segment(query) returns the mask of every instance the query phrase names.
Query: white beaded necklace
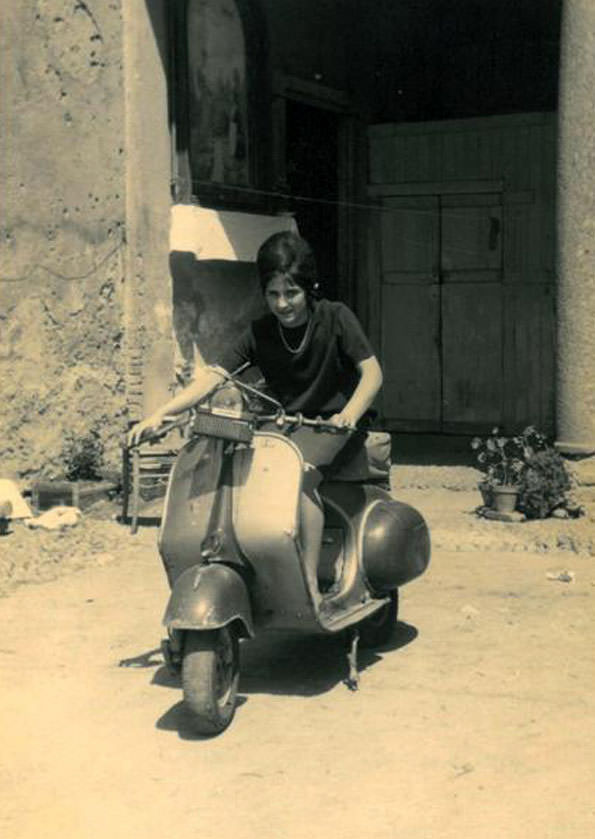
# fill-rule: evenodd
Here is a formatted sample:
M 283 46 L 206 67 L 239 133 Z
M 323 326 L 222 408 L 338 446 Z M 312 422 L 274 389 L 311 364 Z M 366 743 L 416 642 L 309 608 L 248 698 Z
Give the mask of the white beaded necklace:
M 303 336 L 299 344 L 296 348 L 292 348 L 286 340 L 281 323 L 277 320 L 278 331 L 282 342 L 286 350 L 291 354 L 296 355 L 300 353 L 305 347 L 310 335 L 312 321 L 312 317 L 310 316 Z

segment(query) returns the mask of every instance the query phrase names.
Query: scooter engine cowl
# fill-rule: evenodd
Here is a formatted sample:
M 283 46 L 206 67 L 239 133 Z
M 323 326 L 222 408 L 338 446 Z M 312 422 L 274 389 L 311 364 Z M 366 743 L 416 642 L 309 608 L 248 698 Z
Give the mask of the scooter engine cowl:
M 379 593 L 388 592 L 412 580 L 423 573 L 429 564 L 430 556 L 430 535 L 425 521 L 419 512 L 409 505 L 393 500 L 379 500 L 370 509 L 364 520 L 363 547 L 363 562 L 364 572 L 371 588 Z

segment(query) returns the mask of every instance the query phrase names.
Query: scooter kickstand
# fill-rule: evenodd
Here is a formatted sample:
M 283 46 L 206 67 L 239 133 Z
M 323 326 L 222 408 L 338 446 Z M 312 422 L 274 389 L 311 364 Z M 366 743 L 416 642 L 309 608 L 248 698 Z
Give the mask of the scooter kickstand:
M 360 636 L 359 631 L 356 627 L 352 629 L 351 636 L 350 646 L 347 657 L 349 672 L 348 677 L 343 681 L 351 691 L 357 691 L 359 686 L 359 677 L 357 665 L 357 655 L 359 638 Z

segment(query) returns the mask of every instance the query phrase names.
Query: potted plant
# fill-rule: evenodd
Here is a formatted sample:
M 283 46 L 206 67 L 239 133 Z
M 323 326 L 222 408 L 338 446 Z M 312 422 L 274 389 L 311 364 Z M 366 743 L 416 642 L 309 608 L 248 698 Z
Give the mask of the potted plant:
M 530 458 L 547 447 L 547 439 L 532 426 L 528 426 L 521 434 L 511 437 L 502 436 L 498 427 L 493 428 L 491 434 L 485 438 L 475 437 L 471 442 L 471 447 L 475 451 L 478 468 L 483 472 L 484 477 L 479 486 L 486 507 L 490 507 L 501 513 L 510 513 L 516 510 L 522 476 Z
M 476 454 L 476 463 L 485 476 L 479 485 L 485 506 L 503 513 L 509 513 L 517 509 L 528 518 L 546 518 L 556 510 L 565 510 L 569 516 L 581 515 L 581 508 L 571 502 L 567 495 L 571 487 L 571 479 L 563 459 L 545 435 L 531 425 L 514 437 L 505 437 L 499 434 L 499 429 L 495 427 L 487 438 L 475 437 L 470 444 Z

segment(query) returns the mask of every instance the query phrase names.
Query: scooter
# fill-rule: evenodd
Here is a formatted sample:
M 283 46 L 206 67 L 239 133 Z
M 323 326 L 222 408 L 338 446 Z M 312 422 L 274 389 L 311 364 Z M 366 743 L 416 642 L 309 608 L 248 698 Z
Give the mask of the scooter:
M 329 480 L 320 485 L 325 521 L 318 565 L 318 593 L 311 590 L 303 560 L 299 509 L 304 469 L 302 453 L 286 433 L 300 426 L 318 434 L 342 433 L 322 420 L 287 415 L 279 403 L 234 375 L 228 375 L 195 410 L 185 430 L 186 440 L 172 468 L 166 493 L 158 544 L 171 592 L 163 620 L 168 636 L 161 646 L 169 668 L 181 673 L 184 699 L 197 734 L 220 734 L 231 722 L 235 712 L 240 671 L 239 642 L 266 631 L 336 634 L 348 630 L 350 636 L 347 685 L 354 690 L 358 687 L 357 642 L 371 646 L 385 644 L 396 625 L 399 587 L 424 573 L 430 559 L 429 530 L 421 514 L 377 485 Z M 161 438 L 179 422 L 165 425 L 157 436 Z

